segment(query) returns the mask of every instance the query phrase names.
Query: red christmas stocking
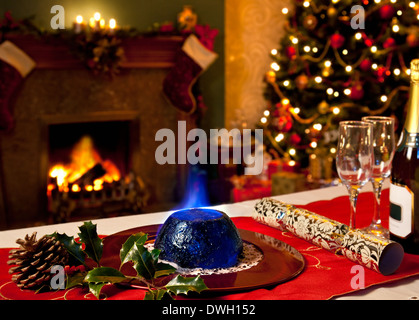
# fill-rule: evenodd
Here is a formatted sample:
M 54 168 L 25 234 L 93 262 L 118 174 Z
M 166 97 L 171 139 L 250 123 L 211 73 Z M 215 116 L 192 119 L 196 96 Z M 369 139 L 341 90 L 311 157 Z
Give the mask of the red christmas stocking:
M 197 103 L 192 91 L 192 87 L 198 78 L 213 62 L 218 56 L 217 54 L 205 47 L 195 35 L 190 35 L 185 41 L 182 48 L 176 56 L 175 65 L 168 73 L 163 82 L 163 91 L 173 106 L 182 111 L 188 113 L 192 113 L 195 111 Z
M 27 75 L 35 66 L 35 62 L 19 48 L 9 41 L 6 41 L 0 44 L 0 130 L 4 130 L 9 131 L 13 129 L 14 125 L 13 113 L 11 107 L 13 97 L 23 80 Z

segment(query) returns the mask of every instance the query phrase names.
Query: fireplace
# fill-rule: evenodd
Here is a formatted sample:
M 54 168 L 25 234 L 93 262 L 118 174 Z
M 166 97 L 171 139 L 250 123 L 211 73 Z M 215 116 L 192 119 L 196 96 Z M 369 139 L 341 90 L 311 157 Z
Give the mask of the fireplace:
M 38 49 L 32 56 L 37 61 L 37 67 L 25 80 L 13 106 L 15 127 L 12 133 L 0 132 L 1 183 L 0 188 L 0 229 L 55 222 L 51 214 L 51 198 L 48 198 L 49 171 L 54 164 L 65 163 L 75 145 L 84 136 L 89 136 L 101 158 L 112 162 L 120 173 L 117 191 L 124 189 L 128 192 L 133 179 L 146 190 L 147 204 L 136 210 L 114 197 L 98 193 L 71 194 L 72 197 L 90 199 L 80 206 L 80 210 L 71 212 L 70 216 L 82 220 L 92 218 L 87 214 L 95 214 L 94 206 L 98 197 L 107 201 L 106 213 L 115 209 L 116 214 L 143 213 L 172 209 L 182 197 L 187 175 L 187 166 L 171 165 L 160 165 L 156 162 L 154 153 L 160 142 L 155 140 L 155 133 L 162 128 L 168 128 L 176 132 L 178 120 L 187 120 L 188 130 L 195 126 L 195 118 L 181 113 L 168 103 L 163 95 L 161 86 L 181 41 L 177 39 L 148 39 L 135 41 L 129 40 L 134 49 L 126 49 L 128 59 L 118 75 L 110 79 L 93 73 L 64 54 L 63 48 L 56 45 L 35 44 L 26 45 L 25 41 L 12 40 L 30 55 L 34 47 Z M 161 54 L 156 54 L 155 50 L 162 50 Z
M 140 213 L 147 204 L 148 193 L 141 176 L 134 172 L 132 164 L 132 155 L 139 152 L 140 148 L 138 136 L 139 122 L 139 114 L 135 112 L 130 113 L 113 112 L 105 114 L 93 114 L 84 117 L 83 122 L 68 116 L 63 118 L 59 116 L 45 117 L 43 122 L 46 127 L 43 131 L 46 135 L 42 140 L 47 142 L 47 159 L 46 166 L 40 170 L 47 173 L 47 208 L 52 222 L 60 222 L 88 218 L 90 214 L 99 217 L 115 214 L 120 215 L 124 213 Z

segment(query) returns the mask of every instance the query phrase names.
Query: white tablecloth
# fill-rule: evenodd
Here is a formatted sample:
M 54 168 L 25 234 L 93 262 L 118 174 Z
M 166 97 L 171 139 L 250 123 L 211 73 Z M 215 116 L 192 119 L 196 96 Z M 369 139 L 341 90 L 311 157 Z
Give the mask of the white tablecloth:
M 415 276 L 387 284 L 364 289 L 351 294 L 338 297 L 337 299 L 412 299 L 419 298 L 419 276 Z M 136 227 L 163 223 L 166 219 L 173 211 L 161 212 L 126 216 L 94 220 L 92 222 L 97 224 L 97 232 L 100 234 L 109 235 L 127 229 Z M 0 247 L 4 248 L 17 247 L 15 240 L 36 231 L 39 236 L 55 232 L 64 233 L 68 235 L 77 235 L 81 221 L 61 224 L 42 226 L 4 231 L 0 231 Z M 326 188 L 273 197 L 275 198 L 296 205 L 304 205 L 314 201 L 325 200 L 329 200 L 342 195 L 347 195 L 346 187 L 341 186 Z M 254 206 L 258 200 L 252 200 L 231 204 L 225 204 L 212 207 L 221 210 L 231 217 L 252 216 Z M 363 192 L 372 191 L 368 186 L 363 189 Z

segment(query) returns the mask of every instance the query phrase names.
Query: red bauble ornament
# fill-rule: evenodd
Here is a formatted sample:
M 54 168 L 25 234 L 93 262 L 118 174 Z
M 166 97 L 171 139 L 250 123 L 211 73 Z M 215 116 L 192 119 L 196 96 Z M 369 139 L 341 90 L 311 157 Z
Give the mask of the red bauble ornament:
M 278 103 L 277 105 L 276 103 L 276 108 L 271 112 L 271 116 L 274 117 L 278 117 L 280 115 L 279 111 L 279 107 L 280 109 L 282 105 L 280 104 L 282 103 Z
M 296 51 L 295 47 L 291 46 L 288 46 L 285 51 L 286 51 L 286 54 L 288 58 L 292 60 L 296 58 Z
M 292 128 L 293 123 L 292 122 L 292 117 L 288 115 L 289 116 L 280 116 L 278 120 L 278 127 L 279 131 L 284 132 L 289 132 Z
M 331 46 L 336 49 L 342 47 L 345 41 L 345 39 L 342 35 L 338 34 L 333 34 L 330 39 L 331 41 Z
M 367 47 L 371 47 L 373 44 L 373 40 L 369 39 L 371 38 L 365 37 L 364 39 L 364 43 Z
M 356 84 L 351 88 L 351 92 L 350 97 L 352 100 L 358 100 L 362 99 L 364 95 L 364 91 L 362 85 L 360 84 Z
M 367 59 L 364 59 L 360 64 L 360 68 L 362 71 L 367 72 L 371 70 L 372 63 L 371 60 Z
M 391 19 L 394 15 L 396 11 L 392 5 L 387 5 L 389 4 L 382 6 L 379 11 L 381 19 Z
M 396 46 L 396 42 L 394 38 L 388 38 L 388 40 L 387 38 L 383 44 L 383 46 L 385 49 L 392 48 Z
M 390 75 L 392 73 L 386 68 L 387 67 L 382 66 L 378 67 L 375 73 L 379 82 L 384 82 L 386 77 Z
M 298 145 L 301 141 L 302 140 L 300 136 L 296 133 L 295 133 L 290 136 L 290 140 L 291 144 L 296 145 Z

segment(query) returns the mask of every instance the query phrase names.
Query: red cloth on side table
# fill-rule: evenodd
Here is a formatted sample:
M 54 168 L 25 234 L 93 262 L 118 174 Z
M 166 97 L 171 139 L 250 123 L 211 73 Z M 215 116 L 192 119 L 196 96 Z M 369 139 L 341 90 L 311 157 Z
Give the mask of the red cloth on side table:
M 257 187 L 241 188 L 234 188 L 232 191 L 233 198 L 233 202 L 240 202 L 244 201 L 257 199 L 271 196 L 272 192 L 271 186 L 255 186 Z
M 280 299 L 284 300 L 297 299 L 329 299 L 335 296 L 355 291 L 351 286 L 351 281 L 356 274 L 351 272 L 354 263 L 342 257 L 315 246 L 293 235 L 259 223 L 248 217 L 232 218 L 237 227 L 261 233 L 278 239 L 298 249 L 305 258 L 306 264 L 304 271 L 294 279 L 270 289 L 260 289 L 215 297 L 211 299 L 262 300 Z M 30 291 L 21 291 L 10 280 L 7 262 L 9 249 L 0 249 L 0 299 L 96 299 L 93 295 L 82 289 L 78 288 L 36 294 Z M 385 276 L 364 267 L 365 275 L 365 287 L 376 285 L 419 274 L 419 256 L 406 254 L 400 267 L 393 275 Z M 318 201 L 302 207 L 335 220 L 348 224 L 349 216 L 349 201 L 347 196 L 327 201 Z M 359 198 L 358 202 L 357 227 L 365 227 L 371 222 L 373 207 L 373 193 L 363 193 Z M 144 299 L 144 291 L 137 289 L 124 289 L 110 285 L 103 288 L 103 296 L 108 299 L 119 300 Z M 388 191 L 384 191 L 382 199 L 382 207 L 384 224 L 388 226 Z

